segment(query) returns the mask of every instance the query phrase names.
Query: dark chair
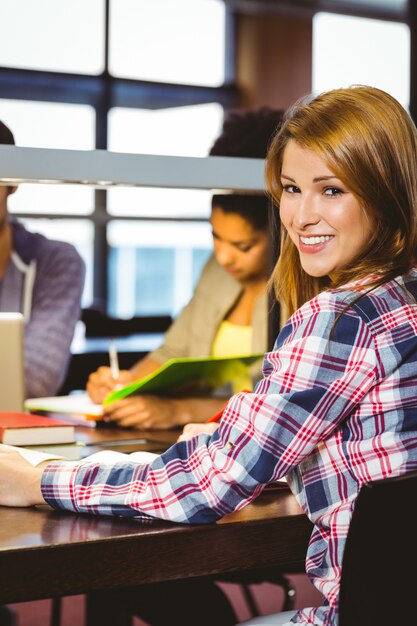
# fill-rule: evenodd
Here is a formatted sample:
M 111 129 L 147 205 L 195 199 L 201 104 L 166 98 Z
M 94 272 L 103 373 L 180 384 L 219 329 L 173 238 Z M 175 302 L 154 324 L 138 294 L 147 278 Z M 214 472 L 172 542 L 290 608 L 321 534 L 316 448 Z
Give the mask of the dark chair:
M 252 585 L 258 584 L 266 582 L 272 583 L 282 587 L 284 595 L 281 611 L 289 611 L 295 608 L 296 594 L 296 590 L 295 588 L 287 577 L 274 569 L 271 569 L 267 572 L 260 575 L 258 580 L 253 576 L 248 576 L 248 582 L 241 582 L 242 590 L 246 602 L 252 618 L 260 616 L 261 614 L 254 595 Z
M 356 503 L 347 539 L 343 562 L 340 595 L 340 626 L 397 626 L 415 623 L 417 588 L 417 472 L 406 476 L 378 481 L 364 486 L 361 490 Z
M 262 613 L 256 601 L 255 586 L 266 582 L 274 584 L 282 588 L 283 592 L 283 601 L 281 611 L 289 611 L 295 608 L 296 596 L 296 590 L 286 575 L 293 573 L 305 573 L 305 568 L 297 565 L 285 567 L 285 572 L 281 572 L 277 567 L 271 566 L 255 570 L 250 570 L 246 572 L 239 571 L 238 573 L 223 574 L 215 577 L 220 582 L 239 584 L 241 588 L 251 618 L 260 616 Z
M 114 318 L 109 316 L 94 308 L 87 308 L 82 310 L 81 318 L 85 325 L 86 338 L 97 337 L 118 337 L 132 335 L 139 333 L 143 334 L 165 332 L 172 323 L 172 317 L 168 315 L 152 316 L 137 316 L 126 319 Z
M 0 626 L 17 626 L 17 614 L 15 610 L 7 606 L 0 606 Z

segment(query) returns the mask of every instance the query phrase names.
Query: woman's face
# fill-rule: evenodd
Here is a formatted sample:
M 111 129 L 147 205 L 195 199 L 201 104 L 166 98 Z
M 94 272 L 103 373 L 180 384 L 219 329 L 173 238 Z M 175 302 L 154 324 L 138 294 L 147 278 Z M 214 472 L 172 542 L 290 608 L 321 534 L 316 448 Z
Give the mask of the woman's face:
M 359 256 L 366 247 L 372 235 L 373 225 L 359 202 L 349 189 L 329 170 L 323 159 L 311 150 L 300 146 L 291 139 L 284 150 L 281 177 L 283 191 L 280 203 L 280 216 L 283 224 L 299 252 L 301 265 L 308 275 L 315 277 L 331 276 L 335 272 L 341 269 Z
M 213 207 L 210 221 L 212 226 L 214 245 L 214 253 L 220 265 L 237 280 L 242 284 L 267 279 L 269 275 L 269 246 L 267 230 L 254 229 L 252 225 L 237 213 L 225 213 L 220 207 Z

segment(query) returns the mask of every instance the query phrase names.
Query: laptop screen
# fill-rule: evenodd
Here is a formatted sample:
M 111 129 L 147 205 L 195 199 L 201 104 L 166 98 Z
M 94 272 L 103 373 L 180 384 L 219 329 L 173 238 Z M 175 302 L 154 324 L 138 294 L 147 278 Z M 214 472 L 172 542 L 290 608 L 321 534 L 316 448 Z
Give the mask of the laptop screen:
M 25 390 L 24 375 L 24 317 L 19 313 L 0 313 L 0 411 L 24 411 Z

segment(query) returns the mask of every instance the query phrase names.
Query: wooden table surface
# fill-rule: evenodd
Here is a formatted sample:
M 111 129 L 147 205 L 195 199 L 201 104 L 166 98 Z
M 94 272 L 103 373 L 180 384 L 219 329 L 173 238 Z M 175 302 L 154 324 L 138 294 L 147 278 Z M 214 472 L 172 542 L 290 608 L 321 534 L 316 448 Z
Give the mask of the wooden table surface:
M 273 566 L 302 566 L 312 526 L 288 490 L 263 492 L 251 505 L 241 511 L 227 516 L 215 524 L 190 526 L 158 521 L 146 523 L 129 519 L 75 514 L 52 510 L 48 507 L 25 509 L 0 507 L 0 604 L 81 593 L 91 590 L 128 586 L 142 583 Z M 143 432 L 138 438 L 129 431 L 101 429 L 76 429 L 92 451 L 113 442 L 126 442 L 121 450 L 166 448 L 170 443 L 162 439 L 175 440 L 177 433 L 151 433 L 144 444 L 131 443 L 145 437 Z

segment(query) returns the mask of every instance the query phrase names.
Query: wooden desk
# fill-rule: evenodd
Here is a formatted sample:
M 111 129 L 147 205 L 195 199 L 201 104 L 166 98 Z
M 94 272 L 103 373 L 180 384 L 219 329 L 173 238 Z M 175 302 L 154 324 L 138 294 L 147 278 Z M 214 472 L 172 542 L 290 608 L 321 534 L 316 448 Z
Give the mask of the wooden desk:
M 86 447 L 83 456 L 86 456 L 102 449 L 113 449 L 118 451 L 127 453 L 139 450 L 144 450 L 159 453 L 164 451 L 177 440 L 181 430 L 143 430 L 125 429 L 114 427 L 111 425 L 101 424 L 95 428 L 76 426 L 76 439 L 84 443 Z
M 302 568 L 312 525 L 299 508 L 291 493 L 285 490 L 264 493 L 253 503 L 240 512 L 229 515 L 215 524 L 190 526 L 157 521 L 148 523 L 139 522 L 129 519 L 80 515 L 54 511 L 45 506 L 38 509 L 19 509 L 0 507 L 0 604 L 82 593 L 92 590 L 121 587 L 149 582 L 237 571 L 270 566 L 289 567 L 296 565 Z M 113 441 L 125 441 L 127 448 L 146 449 L 147 444 L 154 444 L 163 449 L 170 445 L 166 438 L 176 439 L 177 433 L 150 433 L 146 435 L 160 440 L 139 445 L 131 442 L 137 440 L 138 432 L 115 429 L 87 429 L 78 432 L 94 451 L 96 445 L 105 446 Z

